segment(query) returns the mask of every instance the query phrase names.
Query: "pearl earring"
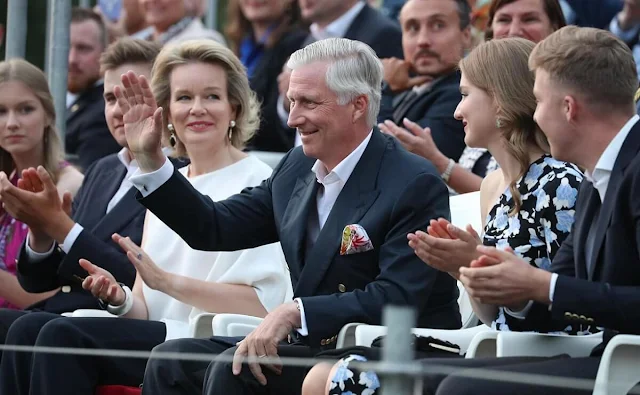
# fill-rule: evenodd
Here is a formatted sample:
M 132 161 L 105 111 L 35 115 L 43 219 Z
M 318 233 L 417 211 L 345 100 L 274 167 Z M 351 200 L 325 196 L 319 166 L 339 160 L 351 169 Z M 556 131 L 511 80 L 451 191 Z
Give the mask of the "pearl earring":
M 229 126 L 228 133 L 228 137 L 231 142 L 233 132 L 233 128 L 237 125 L 236 124 L 235 120 L 231 120 Z

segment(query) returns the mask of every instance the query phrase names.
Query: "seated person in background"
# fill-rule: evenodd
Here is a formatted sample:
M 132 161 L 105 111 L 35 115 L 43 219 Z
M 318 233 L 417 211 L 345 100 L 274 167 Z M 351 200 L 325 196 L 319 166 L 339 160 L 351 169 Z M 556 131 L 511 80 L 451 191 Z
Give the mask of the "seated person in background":
M 20 201 L 17 217 L 30 227 L 28 240 L 20 247 L 17 266 L 17 274 L 20 286 L 30 293 L 50 292 L 49 296 L 30 306 L 30 311 L 36 310 L 60 314 L 78 309 L 99 309 L 99 304 L 92 295 L 81 287 L 82 278 L 87 274 L 77 265 L 81 256 L 112 273 L 119 282 L 132 286 L 135 278 L 135 270 L 119 247 L 110 239 L 114 232 L 130 237 L 135 243 L 140 243 L 145 209 L 136 202 L 129 178 L 137 168 L 137 162 L 131 157 L 124 134 L 122 114 L 113 94 L 114 87 L 120 83 L 120 75 L 128 70 L 150 75 L 152 64 L 160 48 L 156 43 L 130 39 L 122 39 L 110 46 L 101 58 L 101 65 L 105 78 L 105 106 L 103 110 L 113 137 L 123 147 L 119 154 L 112 154 L 95 162 L 87 171 L 81 187 L 73 202 L 71 213 L 66 212 L 57 195 L 40 193 L 30 195 L 28 199 Z M 4 345 L 7 332 L 15 320 L 28 312 L 0 309 L 0 343 Z M 53 178 L 56 174 L 56 167 L 45 165 L 45 169 Z M 2 196 L 11 195 L 14 189 L 3 187 Z M 16 199 L 5 202 L 9 208 Z M 65 187 L 58 184 L 58 190 L 63 192 Z M 0 386 L 6 381 L 0 380 Z
M 498 168 L 498 164 L 486 148 L 466 147 L 457 162 L 446 156 L 439 148 L 429 133 L 409 123 L 407 128 L 410 133 L 390 124 L 389 129 L 395 136 L 404 141 L 406 147 L 413 152 L 430 160 L 436 166 L 451 189 L 458 193 L 474 192 L 479 190 L 483 177 Z M 492 0 L 489 11 L 489 25 L 486 32 L 487 40 L 511 37 L 521 37 L 532 41 L 536 43 L 561 27 L 565 26 L 564 16 L 557 0 Z
M 142 8 L 146 22 L 150 27 L 149 31 L 146 37 L 139 37 L 146 39 L 156 41 L 163 45 L 169 43 L 178 43 L 182 41 L 198 39 L 211 39 L 226 46 L 225 38 L 217 31 L 206 28 L 200 19 L 199 13 L 203 5 L 194 0 L 139 0 Z
M 8 61 L 0 62 L 0 172 L 0 178 L 13 185 L 28 183 L 28 178 L 23 179 L 23 171 L 32 166 L 42 166 L 51 173 L 52 181 L 58 185 L 60 192 L 56 199 L 64 199 L 64 205 L 68 210 L 83 180 L 82 174 L 65 162 L 59 138 L 55 128 L 56 117 L 53 100 L 44 74 L 38 68 L 23 60 L 13 59 Z M 54 292 L 30 293 L 23 290 L 16 277 L 17 259 L 21 246 L 28 234 L 28 225 L 15 218 L 15 213 L 4 205 L 0 209 L 0 308 L 23 309 L 48 297 Z M 6 196 L 1 190 L 2 201 L 8 204 L 12 196 Z
M 261 124 L 256 134 L 248 144 L 248 150 L 287 152 L 291 147 L 290 132 L 278 126 L 280 122 L 277 112 L 277 105 L 279 92 L 277 79 L 290 55 L 300 47 L 308 34 L 306 30 L 301 28 L 301 17 L 297 0 L 270 0 L 263 2 L 244 0 L 231 0 L 227 6 L 227 20 L 226 33 L 231 47 L 247 69 L 251 87 L 256 93 L 261 103 Z
M 104 116 L 104 87 L 100 67 L 100 57 L 107 47 L 108 41 L 107 32 L 102 17 L 90 9 L 80 8 L 73 8 L 71 13 L 70 36 L 70 45 L 68 57 L 67 90 L 67 105 L 65 141 L 65 149 L 69 157 L 69 161 L 84 173 L 96 160 L 117 152 L 121 148 L 110 132 Z
M 409 245 L 425 263 L 458 279 L 460 267 L 467 267 L 481 255 L 475 249 L 482 244 L 503 249 L 509 248 L 532 265 L 546 270 L 559 248 L 570 232 L 577 194 L 583 177 L 576 166 L 550 158 L 547 139 L 532 118 L 537 105 L 533 92 L 534 76 L 528 66 L 528 58 L 535 44 L 519 37 L 483 43 L 460 62 L 462 99 L 456 110 L 456 117 L 465 124 L 465 142 L 472 147 L 483 147 L 489 150 L 501 166 L 483 180 L 480 195 L 484 231 L 481 238 L 470 225 L 466 230 L 457 228 L 444 219 L 432 220 L 426 233 L 421 231 L 409 234 Z M 345 368 L 358 378 L 361 372 L 348 365 L 352 357 L 348 357 L 337 364 L 338 373 L 331 373 L 329 384 L 323 375 L 331 366 L 320 365 L 307 376 L 305 395 L 326 393 L 317 390 L 329 385 L 331 394 L 341 394 L 343 390 L 355 393 L 376 389 L 362 383 L 345 380 Z M 504 307 L 484 304 L 478 299 L 470 298 L 474 311 L 481 321 L 497 330 L 509 330 L 505 317 Z M 378 359 L 380 348 L 372 348 L 361 354 L 367 359 Z M 344 354 L 353 354 L 347 348 Z M 364 373 L 376 376 L 373 372 Z
M 402 30 L 402 46 L 405 60 L 393 58 L 383 60 L 385 80 L 381 110 L 378 118 L 382 132 L 393 134 L 406 146 L 403 133 L 411 133 L 401 128 L 407 126 L 407 120 L 414 121 L 423 128 L 428 128 L 427 133 L 444 156 L 457 161 L 465 147 L 463 125 L 452 116 L 459 99 L 458 89 L 460 77 L 456 67 L 466 50 L 470 49 L 470 7 L 466 0 L 408 0 L 400 12 L 400 22 Z
M 82 286 L 108 305 L 107 311 L 127 319 L 61 317 L 48 313 L 34 313 L 18 319 L 11 329 L 42 327 L 40 331 L 24 331 L 21 343 L 48 347 L 149 350 L 166 340 L 188 337 L 189 320 L 201 312 L 234 313 L 261 317 L 292 297 L 290 278 L 279 243 L 238 251 L 218 252 L 194 250 L 156 216 L 147 212 L 141 249 L 129 239 L 114 234 L 114 240 L 123 248 L 138 274 L 132 291 L 118 284 L 110 272 L 82 259 L 79 264 L 89 273 Z M 164 48 L 155 63 L 151 82 L 157 103 L 165 109 L 155 125 L 169 125 L 162 129 L 178 156 L 187 156 L 191 163 L 179 171 L 196 190 L 216 201 L 256 185 L 271 175 L 271 168 L 254 157 L 248 156 L 240 150 L 255 131 L 259 122 L 259 106 L 251 90 L 242 64 L 226 47 L 210 41 L 198 40 Z M 1 380 L 13 381 L 12 394 L 94 394 L 96 385 L 107 384 L 138 385 L 142 383 L 146 360 L 138 358 L 97 357 L 40 353 L 7 353 L 3 357 Z M 131 114 L 124 104 L 125 122 Z M 235 86 L 227 85 L 227 81 L 235 81 Z M 5 375 L 12 370 L 15 378 Z

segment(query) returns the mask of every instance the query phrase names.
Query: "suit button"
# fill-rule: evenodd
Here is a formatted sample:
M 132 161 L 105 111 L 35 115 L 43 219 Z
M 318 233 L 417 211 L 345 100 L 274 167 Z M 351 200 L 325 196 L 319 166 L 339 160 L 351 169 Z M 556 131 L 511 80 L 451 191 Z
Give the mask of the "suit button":
M 346 292 L 346 286 L 343 284 L 339 284 L 338 287 L 339 292 L 343 293 Z
M 580 314 L 579 319 L 583 321 L 587 321 L 587 317 L 583 315 L 581 315 Z
M 62 285 L 61 291 L 64 293 L 70 293 L 71 289 L 71 286 L 67 285 L 63 286 Z
M 592 323 L 594 322 L 594 319 L 592 318 L 587 318 L 587 322 Z
M 323 347 L 324 346 L 326 345 L 326 340 L 324 339 L 322 339 L 320 343 Z
M 564 315 L 565 318 L 568 319 L 572 319 L 572 314 L 569 312 L 565 312 Z

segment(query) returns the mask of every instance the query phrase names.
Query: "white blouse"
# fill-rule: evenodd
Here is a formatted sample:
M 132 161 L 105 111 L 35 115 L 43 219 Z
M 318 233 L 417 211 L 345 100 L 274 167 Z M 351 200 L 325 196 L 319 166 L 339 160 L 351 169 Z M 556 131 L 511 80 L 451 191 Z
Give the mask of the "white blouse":
M 279 242 L 255 248 L 231 252 L 200 251 L 190 248 L 185 241 L 181 238 L 152 213 L 148 211 L 145 226 L 142 248 L 160 268 L 169 272 L 206 281 L 248 285 L 254 288 L 259 299 L 268 312 L 286 301 L 291 300 L 293 294 L 289 271 Z M 273 172 L 270 167 L 253 156 L 248 157 L 217 171 L 187 179 L 198 191 L 209 196 L 214 201 L 223 200 L 247 187 L 257 186 Z M 150 288 L 144 283 L 143 292 L 148 312 L 148 319 L 165 322 L 167 331 L 166 340 L 188 337 L 189 321 L 204 311 L 174 299 L 170 296 Z M 188 166 L 179 170 L 186 178 Z

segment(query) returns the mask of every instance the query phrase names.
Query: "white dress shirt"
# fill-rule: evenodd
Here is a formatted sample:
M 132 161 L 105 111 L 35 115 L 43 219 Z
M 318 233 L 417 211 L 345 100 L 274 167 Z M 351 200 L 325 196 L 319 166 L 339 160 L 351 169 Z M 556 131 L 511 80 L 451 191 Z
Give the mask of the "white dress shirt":
M 324 187 L 318 191 L 316 198 L 319 227 L 315 227 L 312 223 L 308 224 L 308 236 L 315 240 L 319 234 L 326 221 L 333 206 L 343 188 L 363 154 L 372 136 L 372 130 L 357 148 L 344 159 L 330 172 L 318 159 L 311 169 L 316 175 L 317 182 L 321 183 Z M 170 179 L 174 171 L 173 164 L 166 159 L 162 167 L 152 173 L 141 173 L 139 169 L 131 178 L 132 184 L 146 197 L 156 190 Z M 297 329 L 301 336 L 308 336 L 308 330 L 303 305 L 300 299 L 296 299 L 300 308 L 301 318 L 301 328 Z
M 130 180 L 131 176 L 138 170 L 138 163 L 131 155 L 127 148 L 122 148 L 118 154 L 118 158 L 122 164 L 126 167 L 127 171 L 118 189 L 109 202 L 105 214 L 109 213 L 124 196 L 133 185 Z M 64 252 L 68 253 L 84 228 L 76 222 L 65 238 L 61 247 Z M 44 253 L 39 253 L 32 250 L 28 241 L 24 247 L 30 260 L 36 261 L 44 259 L 52 253 L 55 247 L 55 243 L 51 246 L 50 250 Z
M 602 203 L 604 201 L 610 178 L 614 166 L 623 144 L 631 130 L 640 119 L 639 115 L 633 115 L 611 141 L 600 157 L 592 174 L 588 170 L 584 173 L 587 181 L 592 183 L 594 187 L 598 192 Z M 515 318 L 524 319 L 534 302 L 529 302 L 523 310 L 517 312 L 505 309 L 507 313 Z M 552 272 L 549 291 L 549 300 L 553 302 L 558 274 Z
M 365 6 L 364 1 L 358 1 L 347 11 L 338 18 L 329 24 L 324 28 L 319 27 L 317 23 L 310 24 L 310 33 L 316 41 L 329 38 L 340 38 L 344 37 L 349 28 L 357 16 Z M 282 95 L 279 95 L 277 102 L 277 113 L 283 125 L 287 128 L 287 124 L 289 113 L 284 108 L 284 99 Z M 297 146 L 301 145 L 301 141 L 299 133 L 296 132 L 295 141 L 294 145 Z

